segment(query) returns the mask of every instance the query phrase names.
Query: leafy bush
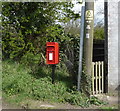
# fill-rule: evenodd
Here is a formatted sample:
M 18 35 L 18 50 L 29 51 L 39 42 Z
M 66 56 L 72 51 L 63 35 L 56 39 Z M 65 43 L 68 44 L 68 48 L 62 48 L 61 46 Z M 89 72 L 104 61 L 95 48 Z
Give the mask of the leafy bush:
M 35 74 L 35 72 L 38 68 L 39 65 L 42 60 L 41 61 L 42 56 L 41 52 L 40 54 L 33 54 L 32 52 L 28 52 L 24 55 L 23 56 L 21 59 L 21 64 L 24 64 L 25 66 L 30 68 L 33 74 L 34 72 Z

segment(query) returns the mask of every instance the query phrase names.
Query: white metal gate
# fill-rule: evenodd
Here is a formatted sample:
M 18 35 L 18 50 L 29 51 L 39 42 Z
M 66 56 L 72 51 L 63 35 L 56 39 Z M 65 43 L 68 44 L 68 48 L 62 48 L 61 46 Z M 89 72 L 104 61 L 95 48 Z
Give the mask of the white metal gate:
M 103 61 L 99 61 L 97 62 L 93 62 L 92 65 L 92 95 L 99 94 L 103 93 L 104 91 L 104 62 Z

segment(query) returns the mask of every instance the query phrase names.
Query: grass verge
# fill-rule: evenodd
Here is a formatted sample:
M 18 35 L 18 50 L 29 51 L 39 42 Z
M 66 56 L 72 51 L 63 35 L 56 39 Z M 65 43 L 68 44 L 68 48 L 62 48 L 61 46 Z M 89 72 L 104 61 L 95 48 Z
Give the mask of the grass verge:
M 52 84 L 51 81 L 52 81 L 50 75 L 51 77 L 51 70 L 48 66 L 47 68 L 43 66 L 44 67 L 39 67 L 36 73 L 31 73 L 31 70 L 27 67 L 25 67 L 25 64 L 21 64 L 11 61 L 3 61 L 2 68 L 3 66 L 2 77 L 2 83 L 3 97 L 9 101 L 10 103 L 14 103 L 15 104 L 20 105 L 21 102 L 27 99 L 39 100 L 42 101 L 64 103 L 69 103 L 73 105 L 77 105 L 83 107 L 87 107 L 91 104 L 100 105 L 104 103 L 96 98 L 89 99 L 85 94 L 76 91 L 76 90 L 75 86 L 72 86 L 72 82 L 67 71 L 58 69 L 56 69 L 56 77 L 55 84 Z

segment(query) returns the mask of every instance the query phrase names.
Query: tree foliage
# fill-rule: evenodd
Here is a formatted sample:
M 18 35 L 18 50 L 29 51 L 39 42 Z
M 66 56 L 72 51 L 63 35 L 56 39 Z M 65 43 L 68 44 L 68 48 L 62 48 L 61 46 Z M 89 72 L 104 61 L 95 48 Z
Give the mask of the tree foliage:
M 2 3 L 2 34 L 3 40 L 2 38 L 3 44 L 3 57 L 6 58 L 6 57 L 9 58 L 19 59 L 25 54 L 28 52 L 31 52 L 35 54 L 42 52 L 44 55 L 45 53 L 45 45 L 47 41 L 55 41 L 61 43 L 61 42 L 66 40 L 70 38 L 64 34 L 64 31 L 61 25 L 61 23 L 64 23 L 69 21 L 70 19 L 78 17 L 77 16 L 77 14 L 73 14 L 75 13 L 70 9 L 73 7 L 73 4 L 69 2 L 52 2 L 54 3 L 46 2 L 6 2 Z
M 94 39 L 96 39 L 100 40 L 104 39 L 104 28 L 103 24 L 99 23 L 94 27 Z

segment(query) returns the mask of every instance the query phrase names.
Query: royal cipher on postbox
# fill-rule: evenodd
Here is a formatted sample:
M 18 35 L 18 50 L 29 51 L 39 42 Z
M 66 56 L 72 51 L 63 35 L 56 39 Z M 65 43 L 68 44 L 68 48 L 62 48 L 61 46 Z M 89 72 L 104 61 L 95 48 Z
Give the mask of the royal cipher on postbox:
M 56 42 L 47 42 L 46 45 L 46 64 L 58 64 L 59 62 L 59 44 Z

